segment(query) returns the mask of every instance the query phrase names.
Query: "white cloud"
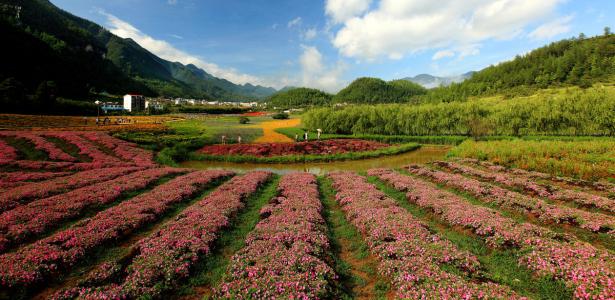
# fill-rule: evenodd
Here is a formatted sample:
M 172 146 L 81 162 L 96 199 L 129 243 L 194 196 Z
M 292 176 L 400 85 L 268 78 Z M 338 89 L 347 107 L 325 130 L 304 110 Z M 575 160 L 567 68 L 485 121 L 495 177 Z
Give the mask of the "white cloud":
M 109 30 L 114 34 L 123 38 L 131 38 L 141 46 L 158 56 L 169 61 L 178 62 L 185 64 L 193 64 L 203 69 L 214 76 L 225 79 L 238 84 L 252 83 L 253 84 L 264 84 L 260 78 L 248 74 L 244 74 L 232 68 L 224 68 L 210 62 L 207 62 L 197 56 L 192 55 L 176 48 L 169 43 L 163 40 L 158 40 L 142 32 L 130 24 L 110 14 L 101 11 L 100 13 L 107 17 L 107 22 L 110 27 Z
M 314 39 L 317 35 L 318 33 L 316 29 L 317 28 L 308 28 L 302 35 L 303 39 L 308 40 Z
M 327 13 L 335 23 L 343 19 L 341 28 L 336 32 L 332 42 L 344 56 L 372 60 L 382 56 L 397 60 L 409 54 L 428 49 L 436 49 L 460 47 L 466 45 L 475 45 L 489 39 L 509 39 L 519 35 L 528 26 L 552 14 L 556 6 L 565 0 L 468 0 L 464 1 L 454 0 L 443 0 L 439 1 L 427 0 L 402 1 L 396 0 L 380 0 L 377 6 L 359 16 L 355 13 L 352 17 L 342 17 L 338 14 L 329 13 L 329 6 L 332 0 L 327 2 Z M 476 53 L 476 48 L 468 53 Z
M 183 40 L 184 38 L 182 36 L 174 34 L 170 34 L 170 36 L 175 38 L 178 39 Z
M 451 50 L 439 50 L 441 51 L 437 51 L 432 57 L 432 60 L 438 60 L 444 58 L 451 57 L 455 56 L 455 52 Z
M 343 83 L 340 79 L 346 68 L 342 62 L 338 62 L 336 65 L 329 67 L 325 66 L 322 55 L 316 47 L 310 46 L 303 46 L 303 52 L 300 57 L 299 60 L 302 72 L 302 76 L 301 85 L 321 89 L 330 92 L 337 92 L 342 87 Z
M 528 35 L 531 38 L 537 40 L 542 40 L 549 39 L 561 34 L 570 32 L 571 28 L 570 22 L 573 20 L 573 16 L 571 15 L 560 18 L 556 19 L 550 22 L 544 24 L 538 27 Z
M 352 18 L 360 15 L 368 10 L 371 0 L 326 0 L 325 10 L 326 14 L 332 18 L 335 23 L 342 23 Z
M 301 17 L 297 17 L 288 22 L 287 26 L 288 28 L 292 28 L 292 27 L 301 25 L 302 21 L 302 19 Z

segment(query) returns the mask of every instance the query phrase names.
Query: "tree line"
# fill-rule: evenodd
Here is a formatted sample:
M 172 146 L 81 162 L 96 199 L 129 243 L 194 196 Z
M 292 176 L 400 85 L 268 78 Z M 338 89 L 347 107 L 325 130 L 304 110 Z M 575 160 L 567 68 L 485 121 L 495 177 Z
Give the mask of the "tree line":
M 511 100 L 489 98 L 464 102 L 442 103 L 428 103 L 417 105 L 390 104 L 372 105 L 351 105 L 343 107 L 330 107 L 313 109 L 304 114 L 302 121 L 306 127 L 312 129 L 321 128 L 327 133 L 350 134 L 417 135 L 463 135 L 472 136 L 495 135 L 586 135 L 609 136 L 615 135 L 615 89 L 611 87 L 584 89 L 574 88 L 562 90 L 531 97 L 521 97 Z

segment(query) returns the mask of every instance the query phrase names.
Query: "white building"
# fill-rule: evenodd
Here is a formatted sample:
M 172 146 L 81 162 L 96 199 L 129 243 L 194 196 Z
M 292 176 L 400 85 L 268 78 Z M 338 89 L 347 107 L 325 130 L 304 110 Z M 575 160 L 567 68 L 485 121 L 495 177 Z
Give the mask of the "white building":
M 145 103 L 145 107 L 146 109 L 151 108 L 154 110 L 162 110 L 164 109 L 164 105 L 162 102 L 156 101 L 146 101 Z
M 141 112 L 145 110 L 145 97 L 142 95 L 132 94 L 128 94 L 124 96 L 124 109 L 130 112 Z

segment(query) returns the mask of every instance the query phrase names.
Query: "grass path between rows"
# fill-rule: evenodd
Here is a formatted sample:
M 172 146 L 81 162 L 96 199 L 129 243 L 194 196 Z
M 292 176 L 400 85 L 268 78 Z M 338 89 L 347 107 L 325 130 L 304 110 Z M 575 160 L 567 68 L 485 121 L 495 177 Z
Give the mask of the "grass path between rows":
M 511 250 L 498 250 L 490 249 L 482 239 L 466 229 L 449 226 L 440 221 L 437 216 L 407 201 L 405 193 L 397 190 L 375 177 L 368 176 L 368 181 L 397 202 L 400 207 L 404 208 L 416 217 L 422 220 L 427 224 L 429 229 L 455 244 L 459 249 L 468 251 L 478 258 L 483 269 L 482 274 L 477 278 L 469 278 L 469 280 L 483 281 L 487 280 L 511 287 L 517 293 L 532 299 L 572 299 L 572 293 L 562 281 L 557 281 L 547 277 L 537 277 L 528 269 L 518 264 L 519 253 Z
M 255 227 L 260 220 L 260 212 L 261 208 L 277 195 L 277 189 L 280 176 L 274 175 L 253 194 L 245 200 L 245 207 L 233 218 L 229 227 L 223 230 L 213 246 L 213 250 L 211 254 L 196 264 L 193 270 L 193 275 L 187 280 L 183 286 L 179 287 L 177 294 L 173 296 L 169 295 L 169 298 L 178 299 L 207 299 L 212 298 L 214 290 L 224 278 L 228 267 L 234 254 L 245 246 L 245 240 L 247 236 Z
M 336 272 L 340 278 L 341 290 L 340 298 L 345 299 L 393 299 L 388 282 L 380 276 L 377 271 L 378 265 L 378 259 L 370 253 L 367 244 L 362 240 L 362 236 L 346 219 L 343 211 L 335 199 L 335 192 L 332 186 L 331 180 L 325 177 L 318 177 L 319 188 L 323 205 L 323 215 L 329 229 L 328 232 L 334 257 Z

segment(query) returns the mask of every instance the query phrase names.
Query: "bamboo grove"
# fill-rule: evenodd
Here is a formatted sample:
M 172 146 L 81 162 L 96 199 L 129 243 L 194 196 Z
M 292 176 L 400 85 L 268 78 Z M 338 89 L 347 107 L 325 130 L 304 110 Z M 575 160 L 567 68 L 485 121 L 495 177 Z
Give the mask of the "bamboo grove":
M 304 127 L 311 129 L 321 129 L 329 133 L 359 134 L 414 135 L 511 135 L 515 136 L 526 135 L 566 135 L 579 136 L 583 135 L 604 136 L 615 136 L 615 87 L 596 87 L 585 90 L 577 89 L 567 89 L 546 91 L 530 97 L 521 97 L 507 100 L 501 97 L 477 99 L 464 102 L 442 103 L 428 103 L 416 105 L 400 104 L 366 105 L 320 108 L 309 111 L 303 117 Z

